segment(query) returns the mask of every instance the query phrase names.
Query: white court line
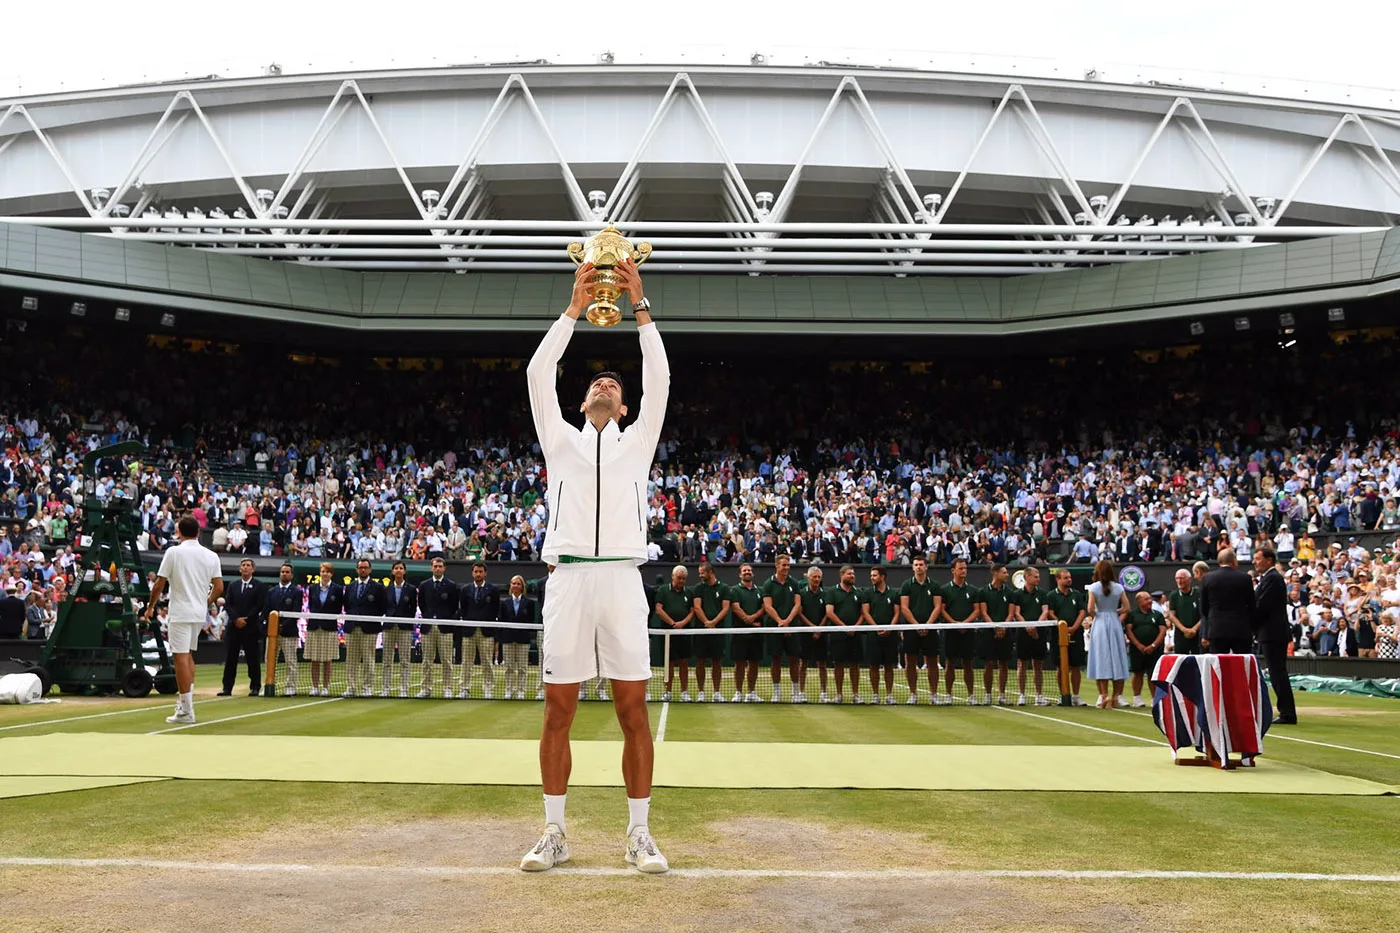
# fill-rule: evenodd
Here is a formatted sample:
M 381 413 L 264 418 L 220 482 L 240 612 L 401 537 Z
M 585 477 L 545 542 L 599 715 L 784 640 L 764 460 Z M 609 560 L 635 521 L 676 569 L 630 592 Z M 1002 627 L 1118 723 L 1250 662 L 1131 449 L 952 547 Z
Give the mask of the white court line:
M 1294 742 L 1376 756 L 1392 759 L 1400 760 L 1400 755 L 1312 740 L 1286 735 L 1278 734 L 1272 731 L 1266 736 L 1270 741 L 1275 739 Z M 1152 714 L 1119 709 L 1117 712 L 1150 717 Z
M 1166 746 L 1166 742 L 1097 727 L 1071 720 L 1067 720 L 1014 708 L 994 706 L 990 708 L 1003 712 L 1020 714 L 1052 722 L 1086 729 L 1119 737 L 1132 739 L 1150 744 Z
M 6 726 L 0 727 L 0 731 L 34 727 L 45 725 L 52 725 L 111 716 L 162 709 L 169 709 L 173 700 L 157 706 L 151 706 L 55 719 Z M 232 698 L 230 697 L 215 697 L 207 699 L 200 700 L 201 703 L 211 703 Z
M 1335 881 L 1400 884 L 1400 874 L 1331 874 L 1323 873 L 1133 870 L 1002 869 L 926 870 L 911 869 L 865 870 L 676 868 L 667 873 L 674 877 L 705 879 L 747 879 L 780 878 L 849 880 L 922 880 L 994 878 L 1138 880 L 1143 879 L 1185 880 L 1230 880 Z M 285 872 L 312 874 L 353 873 L 361 877 L 386 873 L 432 876 L 527 876 L 517 868 L 502 866 L 424 866 L 258 863 L 177 861 L 146 859 L 91 859 L 24 857 L 0 857 L 0 867 L 118 868 L 255 874 Z M 560 867 L 550 871 L 550 875 L 588 877 L 636 876 L 636 869 L 616 867 Z
M 207 725 L 284 712 L 340 701 L 344 697 L 335 697 L 309 703 L 305 703 L 222 718 L 174 726 L 170 728 L 155 730 L 145 734 L 155 735 L 190 729 Z
M 656 742 L 664 742 L 669 710 L 669 702 L 663 702 L 656 735 Z

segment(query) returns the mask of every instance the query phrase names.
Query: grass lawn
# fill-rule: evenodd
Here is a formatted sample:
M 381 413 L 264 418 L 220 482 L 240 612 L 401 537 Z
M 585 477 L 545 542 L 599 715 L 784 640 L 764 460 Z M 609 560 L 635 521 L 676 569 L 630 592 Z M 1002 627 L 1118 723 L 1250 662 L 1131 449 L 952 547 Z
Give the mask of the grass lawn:
M 870 925 L 887 930 L 1089 930 L 1158 929 L 1400 930 L 1400 885 L 1333 881 L 914 878 L 582 877 L 440 876 L 432 868 L 511 867 L 539 830 L 538 788 L 205 781 L 166 782 L 0 801 L 0 856 L 296 863 L 315 867 L 306 874 L 184 872 L 172 883 L 170 869 L 0 866 L 0 930 L 225 928 L 347 930 L 536 929 L 541 923 L 646 930 L 843 930 Z M 1357 873 L 1396 874 L 1400 859 L 1400 797 L 1289 797 L 1280 795 L 660 789 L 651 826 L 675 868 L 794 869 L 802 871 L 1068 869 Z M 1162 738 L 1147 716 L 1082 708 L 1027 708 L 1033 715 L 983 708 L 671 705 L 667 708 L 666 741 L 1139 746 Z M 218 687 L 214 672 L 200 670 L 199 734 L 532 738 L 538 734 L 542 706 L 533 702 L 349 700 L 310 706 L 306 697 L 202 699 Z M 1265 740 L 1269 757 L 1394 785 L 1399 779 L 1400 757 L 1400 704 L 1378 699 L 1300 694 L 1300 727 L 1276 730 Z M 0 710 L 0 738 L 65 731 L 150 732 L 165 729 L 169 703 L 147 700 L 86 700 Z M 575 866 L 618 867 L 626 809 L 619 790 L 580 788 L 569 793 L 569 831 Z M 619 739 L 610 705 L 585 702 L 574 727 L 578 739 Z

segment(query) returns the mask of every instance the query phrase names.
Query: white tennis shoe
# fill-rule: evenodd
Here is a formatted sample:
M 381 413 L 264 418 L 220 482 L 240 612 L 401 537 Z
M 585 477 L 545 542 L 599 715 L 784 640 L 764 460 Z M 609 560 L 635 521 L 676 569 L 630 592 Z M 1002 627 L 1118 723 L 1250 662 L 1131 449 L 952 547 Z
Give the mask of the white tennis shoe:
M 670 869 L 666 858 L 660 853 L 646 826 L 633 827 L 628 836 L 625 857 L 626 862 L 641 872 L 651 874 L 665 873 Z
M 1042 694 L 1036 694 L 1034 701 L 1034 705 L 1039 706 L 1050 706 L 1051 704 L 1050 700 Z
M 546 871 L 569 860 L 570 855 L 565 834 L 558 825 L 551 823 L 546 825 L 545 830 L 539 841 L 522 859 L 520 865 L 521 870 L 532 872 Z
M 680 702 L 684 703 L 688 703 L 692 702 L 692 698 L 688 691 L 683 691 L 680 695 Z
M 712 695 L 714 703 L 721 703 L 721 704 L 726 702 L 725 698 L 722 692 L 716 690 Z
M 186 710 L 177 706 L 175 713 L 165 719 L 167 723 L 178 724 L 194 724 L 196 719 L 192 711 Z

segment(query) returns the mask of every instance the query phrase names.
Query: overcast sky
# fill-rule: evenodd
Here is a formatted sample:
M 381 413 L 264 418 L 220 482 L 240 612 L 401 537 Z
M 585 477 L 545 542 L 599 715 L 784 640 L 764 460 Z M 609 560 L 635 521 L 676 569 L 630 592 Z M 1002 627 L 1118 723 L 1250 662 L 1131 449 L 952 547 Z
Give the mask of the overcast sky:
M 1057 0 L 1011 0 L 967 4 L 941 0 L 906 0 L 902 3 L 799 3 L 774 0 L 598 3 L 554 0 L 402 0 L 375 4 L 248 0 L 229 4 L 160 0 L 37 2 L 10 0 L 4 12 L 5 43 L 0 58 L 0 95 L 34 94 L 212 74 L 246 76 L 275 61 L 287 72 L 413 67 L 541 58 L 559 62 L 587 61 L 609 49 L 619 62 L 736 63 L 763 51 L 774 65 L 798 65 L 819 59 L 929 67 L 1077 77 L 1094 67 L 1106 81 L 1154 79 L 1328 100 L 1348 100 L 1360 104 L 1400 109 L 1395 49 L 1400 23 L 1395 3 L 1381 0 L 1281 3 L 1271 0 Z

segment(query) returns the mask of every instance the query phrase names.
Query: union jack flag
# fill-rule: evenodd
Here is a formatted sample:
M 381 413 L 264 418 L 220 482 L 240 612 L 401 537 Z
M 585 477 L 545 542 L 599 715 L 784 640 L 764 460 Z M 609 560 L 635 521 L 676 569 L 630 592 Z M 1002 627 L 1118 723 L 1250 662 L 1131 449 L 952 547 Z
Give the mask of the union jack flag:
M 1263 752 L 1263 737 L 1272 723 L 1273 713 L 1267 690 L 1263 685 L 1258 660 L 1253 654 L 1234 655 L 1165 655 L 1159 659 L 1152 676 L 1154 692 L 1153 719 L 1174 750 L 1190 746 L 1205 754 L 1208 746 L 1223 760 L 1233 751 L 1250 758 Z

